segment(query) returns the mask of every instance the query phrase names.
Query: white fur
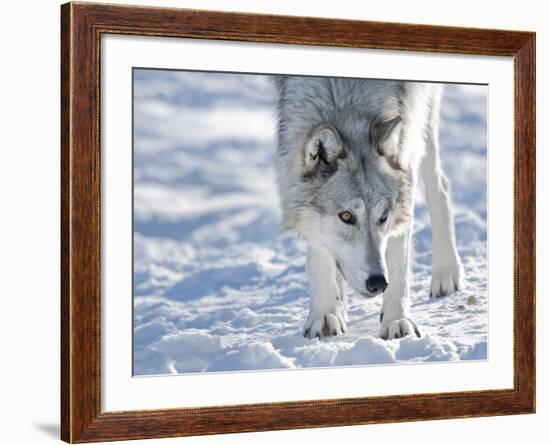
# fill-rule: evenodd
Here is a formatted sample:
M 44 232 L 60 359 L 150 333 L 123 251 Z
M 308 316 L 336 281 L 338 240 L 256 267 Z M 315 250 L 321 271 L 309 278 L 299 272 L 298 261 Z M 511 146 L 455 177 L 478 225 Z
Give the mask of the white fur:
M 304 330 L 305 336 L 311 338 L 342 334 L 346 331 L 345 284 L 339 275 L 333 259 L 325 248 L 319 245 L 315 246 L 309 245 L 307 259 L 307 272 L 310 279 L 311 290 L 310 311 Z
M 432 228 L 433 249 L 432 256 L 432 278 L 430 292 L 430 297 L 441 297 L 452 293 L 463 288 L 463 267 L 456 248 L 454 222 L 452 214 L 452 205 L 450 199 L 450 185 L 448 180 L 442 172 L 439 154 L 438 134 L 439 116 L 436 110 L 432 110 L 432 116 L 427 128 L 426 141 L 426 152 L 421 165 L 422 176 L 424 183 L 427 203 L 429 208 Z

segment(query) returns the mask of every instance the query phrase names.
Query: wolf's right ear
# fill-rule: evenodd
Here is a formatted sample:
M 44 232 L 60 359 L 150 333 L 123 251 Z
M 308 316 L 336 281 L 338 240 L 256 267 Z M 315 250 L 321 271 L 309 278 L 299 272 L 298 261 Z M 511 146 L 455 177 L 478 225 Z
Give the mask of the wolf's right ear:
M 376 147 L 379 154 L 383 156 L 391 156 L 395 155 L 396 148 L 398 144 L 402 119 L 399 115 L 389 120 L 375 120 L 371 126 L 370 131 L 372 142 Z
M 333 165 L 335 161 L 345 155 L 343 144 L 341 139 L 337 131 L 333 126 L 327 124 L 323 124 L 313 129 L 304 146 L 304 174 L 309 175 L 315 172 L 319 166 L 329 166 Z

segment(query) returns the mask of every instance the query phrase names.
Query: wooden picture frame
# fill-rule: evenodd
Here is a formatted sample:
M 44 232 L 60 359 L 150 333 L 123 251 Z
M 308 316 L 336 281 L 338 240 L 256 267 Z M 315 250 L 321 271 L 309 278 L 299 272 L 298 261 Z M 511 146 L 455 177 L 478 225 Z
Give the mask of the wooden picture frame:
M 70 443 L 300 428 L 528 413 L 535 412 L 535 33 L 524 32 L 280 16 L 84 3 L 68 3 L 61 6 L 61 203 L 61 270 L 61 438 Z M 100 308 L 101 304 L 100 249 L 100 112 L 100 39 L 103 34 L 117 34 L 258 42 L 503 56 L 513 56 L 515 74 L 514 285 L 514 389 L 273 403 L 125 412 L 102 412 L 100 400 Z

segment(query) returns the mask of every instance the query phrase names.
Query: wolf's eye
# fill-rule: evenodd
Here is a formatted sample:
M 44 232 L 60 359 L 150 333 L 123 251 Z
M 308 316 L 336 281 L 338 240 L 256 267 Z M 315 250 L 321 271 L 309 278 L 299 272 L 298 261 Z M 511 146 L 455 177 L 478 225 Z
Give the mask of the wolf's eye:
M 348 211 L 344 211 L 338 214 L 339 217 L 344 223 L 349 224 L 355 224 L 356 220 L 355 216 L 350 212 Z
M 379 226 L 380 225 L 384 224 L 387 220 L 389 215 L 389 209 L 386 209 L 381 216 L 378 222 Z

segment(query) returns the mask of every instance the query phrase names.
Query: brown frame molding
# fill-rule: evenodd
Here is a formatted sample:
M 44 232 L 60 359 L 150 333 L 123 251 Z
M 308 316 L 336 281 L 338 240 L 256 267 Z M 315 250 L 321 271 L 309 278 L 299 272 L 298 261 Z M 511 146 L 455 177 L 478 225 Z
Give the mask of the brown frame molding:
M 66 3 L 61 8 L 61 299 L 61 438 L 69 443 L 315 427 L 528 413 L 535 413 L 535 33 L 523 32 L 282 16 L 83 3 Z M 119 412 L 102 412 L 100 406 L 100 141 L 100 36 L 105 33 L 333 46 L 505 56 L 513 56 L 515 73 L 514 357 L 514 389 L 500 390 L 274 403 L 218 407 Z

